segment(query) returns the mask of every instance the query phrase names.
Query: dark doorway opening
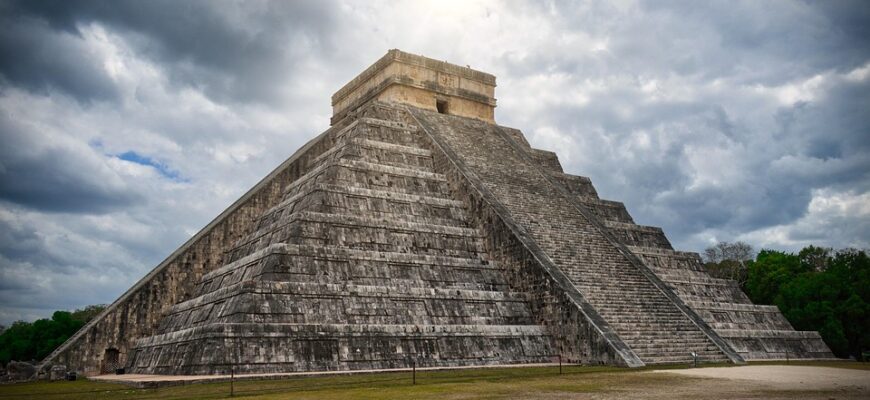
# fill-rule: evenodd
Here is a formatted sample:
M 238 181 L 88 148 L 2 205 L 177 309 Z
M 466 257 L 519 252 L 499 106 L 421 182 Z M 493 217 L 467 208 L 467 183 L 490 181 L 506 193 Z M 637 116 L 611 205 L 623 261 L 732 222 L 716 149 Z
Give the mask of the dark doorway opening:
M 118 349 L 114 348 L 109 348 L 105 350 L 103 361 L 102 373 L 115 373 L 121 366 L 119 360 L 120 353 Z
M 448 102 L 445 100 L 436 100 L 436 106 L 438 113 L 445 114 L 449 113 L 448 112 Z

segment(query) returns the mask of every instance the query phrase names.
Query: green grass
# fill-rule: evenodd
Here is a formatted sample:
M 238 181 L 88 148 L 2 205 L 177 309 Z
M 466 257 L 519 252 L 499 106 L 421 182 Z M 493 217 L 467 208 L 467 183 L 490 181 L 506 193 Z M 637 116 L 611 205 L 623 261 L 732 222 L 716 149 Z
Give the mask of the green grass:
M 235 398 L 268 400 L 288 398 L 299 399 L 435 399 L 439 400 L 462 399 L 549 398 L 572 395 L 594 393 L 622 397 L 619 393 L 636 393 L 640 390 L 658 390 L 667 392 L 670 388 L 698 381 L 698 379 L 667 374 L 647 374 L 643 372 L 653 368 L 627 369 L 600 367 L 564 366 L 561 376 L 557 367 L 501 368 L 435 371 L 421 371 L 417 373 L 417 384 L 413 386 L 410 373 L 379 373 L 309 377 L 296 377 L 284 379 L 239 381 L 234 383 Z M 0 386 L 0 400 L 37 398 L 44 399 L 206 399 L 229 398 L 230 382 L 197 384 L 151 389 L 133 389 L 123 385 L 82 380 L 74 382 L 34 382 Z M 866 364 L 839 362 L 793 362 L 788 365 L 832 366 L 842 368 L 870 369 Z M 777 362 L 760 364 L 786 364 Z

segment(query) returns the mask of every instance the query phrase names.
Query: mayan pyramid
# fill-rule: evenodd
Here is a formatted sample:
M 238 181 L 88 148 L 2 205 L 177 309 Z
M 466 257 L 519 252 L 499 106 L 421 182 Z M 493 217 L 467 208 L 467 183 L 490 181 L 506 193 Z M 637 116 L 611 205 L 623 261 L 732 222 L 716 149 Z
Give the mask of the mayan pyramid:
M 775 306 L 753 305 L 735 282 L 709 277 L 696 254 L 674 250 L 660 228 L 637 225 L 621 202 L 600 199 L 589 179 L 564 173 L 555 153 L 531 148 L 520 131 L 495 124 L 495 76 L 393 49 L 332 96 L 332 127 L 309 142 L 157 267 L 45 360 L 92 375 L 125 366 L 129 372 L 155 374 L 255 373 L 396 368 L 415 366 L 466 366 L 550 362 L 558 355 L 567 362 L 635 367 L 654 364 L 690 363 L 694 352 L 702 362 L 740 362 L 757 359 L 833 358 L 817 332 L 795 332 Z

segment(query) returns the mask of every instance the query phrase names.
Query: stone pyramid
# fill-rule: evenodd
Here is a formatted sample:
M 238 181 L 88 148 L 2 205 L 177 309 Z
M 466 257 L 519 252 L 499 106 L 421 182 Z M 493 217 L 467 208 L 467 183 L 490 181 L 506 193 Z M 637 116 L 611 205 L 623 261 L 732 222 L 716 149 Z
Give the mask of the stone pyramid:
M 697 254 L 674 251 L 660 228 L 636 225 L 622 203 L 600 199 L 588 178 L 564 174 L 555 153 L 531 148 L 520 131 L 494 124 L 495 77 L 483 72 L 393 50 L 333 95 L 333 127 L 311 141 L 48 358 L 89 374 L 124 365 L 134 373 L 173 374 L 256 373 L 482 365 L 551 362 L 558 356 L 569 362 L 630 366 L 691 362 L 693 352 L 704 362 L 742 362 L 748 359 L 833 358 L 817 333 L 795 331 L 774 306 L 754 306 L 733 281 L 712 278 L 704 271 Z

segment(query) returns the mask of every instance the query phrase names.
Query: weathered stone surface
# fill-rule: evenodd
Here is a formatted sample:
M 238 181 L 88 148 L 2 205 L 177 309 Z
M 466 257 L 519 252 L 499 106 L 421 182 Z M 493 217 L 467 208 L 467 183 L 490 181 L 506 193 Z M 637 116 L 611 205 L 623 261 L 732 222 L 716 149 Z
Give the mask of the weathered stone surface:
M 49 380 L 53 381 L 66 380 L 66 375 L 68 371 L 67 367 L 64 365 L 52 365 L 49 371 Z
M 6 369 L 8 380 L 13 381 L 20 381 L 33 379 L 36 375 L 37 369 L 32 363 L 16 361 L 12 360 L 7 364 Z
M 754 306 L 733 282 L 707 276 L 696 254 L 675 251 L 660 228 L 637 225 L 622 203 L 600 199 L 589 178 L 565 174 L 555 153 L 531 148 L 520 131 L 493 124 L 495 78 L 482 72 L 393 51 L 333 96 L 333 126 L 306 145 L 46 359 L 90 375 L 125 364 L 131 372 L 180 374 L 341 370 L 419 366 L 459 366 L 550 361 L 555 354 L 574 362 L 628 366 L 691 362 L 691 351 L 701 355 L 703 361 L 740 361 L 744 358 L 824 358 L 832 356 L 816 332 L 795 332 L 774 306 Z

